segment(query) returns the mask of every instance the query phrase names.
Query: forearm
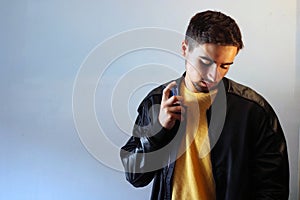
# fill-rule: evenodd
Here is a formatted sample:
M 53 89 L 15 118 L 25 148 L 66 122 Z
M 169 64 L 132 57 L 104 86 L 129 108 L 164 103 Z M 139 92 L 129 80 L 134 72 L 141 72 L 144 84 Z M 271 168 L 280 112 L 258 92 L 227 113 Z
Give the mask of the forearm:
M 287 200 L 289 196 L 289 167 L 287 149 L 286 141 L 282 130 L 280 126 L 277 118 L 274 119 L 277 124 L 276 128 L 272 127 L 269 123 L 265 123 L 262 127 L 260 137 L 258 139 L 255 147 L 256 151 L 254 162 L 254 169 L 253 173 L 255 188 L 255 199 L 276 199 Z
M 141 187 L 147 185 L 152 180 L 154 176 L 156 171 L 166 166 L 168 161 L 169 152 L 168 149 L 163 149 L 168 142 L 172 137 L 170 137 L 170 133 L 165 130 L 166 129 L 161 129 L 157 134 L 151 137 L 145 137 L 147 136 L 139 137 L 131 137 L 124 147 L 122 147 L 120 154 L 122 163 L 124 167 L 126 175 L 126 179 L 133 185 L 136 187 Z
M 122 163 L 124 167 L 126 178 L 133 186 L 137 187 L 141 187 L 146 185 L 151 181 L 154 176 L 154 172 L 150 172 L 146 173 L 145 166 L 145 162 L 143 162 L 145 159 L 145 155 L 143 159 L 143 157 L 144 151 L 142 147 L 138 138 L 132 137 L 131 137 L 125 146 L 122 147 L 121 150 L 120 154 Z

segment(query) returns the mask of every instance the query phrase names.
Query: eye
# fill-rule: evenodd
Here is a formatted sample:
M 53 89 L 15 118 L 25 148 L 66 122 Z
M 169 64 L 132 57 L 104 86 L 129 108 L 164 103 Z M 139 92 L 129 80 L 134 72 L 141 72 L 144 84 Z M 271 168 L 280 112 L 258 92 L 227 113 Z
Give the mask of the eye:
M 207 67 L 211 66 L 213 63 L 214 62 L 208 59 L 200 59 L 200 64 Z
M 223 69 L 229 69 L 230 65 L 221 65 L 219 66 Z

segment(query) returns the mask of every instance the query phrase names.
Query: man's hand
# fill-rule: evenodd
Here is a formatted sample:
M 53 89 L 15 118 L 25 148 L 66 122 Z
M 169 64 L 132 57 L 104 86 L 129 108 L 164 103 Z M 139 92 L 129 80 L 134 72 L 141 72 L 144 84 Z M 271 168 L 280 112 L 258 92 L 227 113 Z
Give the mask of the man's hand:
M 163 91 L 162 99 L 161 104 L 159 115 L 159 121 L 163 127 L 169 130 L 173 128 L 175 124 L 176 120 L 183 121 L 184 119 L 183 114 L 184 116 L 185 110 L 183 106 L 183 97 L 181 96 L 173 96 L 169 98 L 170 94 L 172 88 L 176 86 L 176 82 L 174 81 L 169 84 L 166 87 Z

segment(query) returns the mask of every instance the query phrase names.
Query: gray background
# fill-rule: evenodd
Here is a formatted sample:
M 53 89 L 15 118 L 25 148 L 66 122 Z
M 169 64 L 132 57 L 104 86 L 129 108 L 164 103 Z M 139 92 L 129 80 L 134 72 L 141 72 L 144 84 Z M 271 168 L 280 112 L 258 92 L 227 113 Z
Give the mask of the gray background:
M 289 151 L 291 174 L 291 192 L 290 199 L 298 199 L 298 175 L 299 127 L 300 67 L 300 46 L 299 1 L 293 0 L 236 1 L 232 0 L 220 1 L 204 1 L 188 0 L 179 4 L 171 0 L 163 1 L 123 1 L 119 0 L 101 1 L 92 0 L 84 1 L 76 0 L 72 1 L 0 0 L 0 7 L 0 71 L 1 110 L 0 118 L 0 199 L 23 200 L 41 199 L 45 200 L 86 199 L 149 199 L 151 186 L 141 189 L 135 189 L 126 182 L 123 173 L 102 164 L 89 153 L 79 139 L 73 119 L 72 108 L 72 94 L 74 81 L 82 63 L 95 46 L 113 35 L 138 27 L 158 27 L 172 29 L 183 33 L 191 16 L 198 11 L 208 9 L 220 10 L 229 14 L 236 19 L 242 31 L 246 47 L 241 51 L 232 67 L 228 77 L 252 87 L 269 101 L 278 115 L 287 138 Z M 113 63 L 105 75 L 106 90 L 110 92 L 119 77 L 137 65 L 150 62 L 163 63 L 171 66 L 177 62 L 176 71 L 183 71 L 182 60 L 164 52 L 150 51 L 141 51 L 123 57 Z M 128 139 L 128 134 L 122 134 L 111 119 L 98 118 L 110 128 L 108 135 L 116 146 L 120 146 Z M 125 100 L 132 120 L 136 117 L 135 109 L 142 98 L 155 84 L 149 84 L 133 94 L 131 100 Z M 110 112 L 109 108 L 102 109 L 101 102 L 105 97 L 101 88 L 96 93 L 96 102 L 97 113 Z M 164 73 L 158 75 L 164 77 Z

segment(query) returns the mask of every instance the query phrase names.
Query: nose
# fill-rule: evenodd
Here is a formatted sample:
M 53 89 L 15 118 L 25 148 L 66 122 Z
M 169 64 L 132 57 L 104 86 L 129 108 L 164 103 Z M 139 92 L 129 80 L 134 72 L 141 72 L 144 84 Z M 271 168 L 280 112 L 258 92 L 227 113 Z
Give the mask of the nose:
M 217 81 L 218 73 L 218 69 L 217 64 L 214 64 L 209 67 L 208 68 L 206 73 L 206 77 L 204 77 L 208 80 L 207 81 L 211 82 L 215 82 Z

